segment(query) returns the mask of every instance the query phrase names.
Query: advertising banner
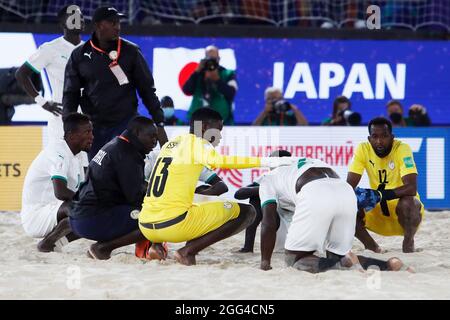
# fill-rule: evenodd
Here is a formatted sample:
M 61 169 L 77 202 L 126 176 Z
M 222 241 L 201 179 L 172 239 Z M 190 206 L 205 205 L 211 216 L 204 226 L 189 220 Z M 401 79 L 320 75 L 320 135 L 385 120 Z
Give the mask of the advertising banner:
M 184 120 L 192 98 L 183 93 L 182 86 L 202 58 L 206 46 L 213 44 L 219 47 L 222 66 L 236 71 L 238 90 L 233 104 L 235 123 L 249 125 L 264 108 L 264 92 L 267 87 L 274 86 L 281 88 L 285 98 L 299 107 L 311 124 L 318 124 L 331 115 L 333 100 L 340 95 L 346 95 L 352 102 L 352 109 L 362 114 L 362 123 L 367 123 L 373 117 L 386 114 L 386 102 L 391 99 L 400 100 L 406 110 L 413 104 L 423 104 L 427 109 L 433 124 L 450 124 L 450 115 L 448 111 L 450 100 L 450 41 L 406 41 L 302 39 L 241 38 L 126 36 L 125 38 L 139 45 L 154 75 L 157 94 L 160 98 L 167 95 L 174 99 L 177 116 Z M 9 49 L 0 51 L 0 67 L 5 68 L 22 64 L 38 46 L 59 36 L 55 34 L 0 33 L 0 46 Z M 46 121 L 46 115 L 40 107 L 23 109 L 17 107 L 14 121 Z M 143 114 L 149 114 L 141 103 L 138 111 Z M 46 83 L 47 95 L 51 97 L 51 88 Z

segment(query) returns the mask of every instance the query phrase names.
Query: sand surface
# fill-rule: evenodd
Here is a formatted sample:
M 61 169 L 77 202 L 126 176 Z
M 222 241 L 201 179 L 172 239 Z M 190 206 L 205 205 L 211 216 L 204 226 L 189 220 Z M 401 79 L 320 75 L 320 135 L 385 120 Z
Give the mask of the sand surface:
M 275 254 L 272 262 L 273 270 L 267 272 L 259 270 L 259 232 L 257 236 L 256 252 L 252 254 L 239 254 L 234 252 L 243 245 L 244 232 L 200 252 L 197 258 L 198 265 L 190 267 L 179 265 L 172 258 L 165 261 L 142 261 L 134 257 L 134 245 L 114 251 L 111 259 L 107 261 L 95 261 L 86 257 L 86 249 L 93 242 L 81 239 L 66 246 L 61 253 L 39 253 L 36 249 L 37 240 L 26 236 L 21 226 L 19 214 L 12 212 L 0 212 L 0 236 L 3 247 L 0 253 L 0 299 L 450 299 L 450 211 L 439 212 L 427 212 L 425 219 L 416 237 L 416 246 L 419 251 L 412 254 L 402 254 L 401 249 L 402 237 L 375 237 L 381 246 L 389 251 L 384 254 L 375 254 L 364 249 L 359 241 L 355 240 L 353 249 L 357 253 L 385 259 L 396 255 L 415 268 L 418 273 L 398 272 L 378 272 L 373 270 L 363 273 L 354 270 L 346 271 L 330 271 L 315 275 L 284 267 L 283 254 Z M 171 244 L 169 258 L 180 245 Z

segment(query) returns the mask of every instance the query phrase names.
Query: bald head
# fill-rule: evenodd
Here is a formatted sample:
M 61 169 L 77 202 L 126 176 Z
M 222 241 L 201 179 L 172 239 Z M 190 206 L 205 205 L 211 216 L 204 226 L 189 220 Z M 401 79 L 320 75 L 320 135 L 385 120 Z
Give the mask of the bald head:
M 214 58 L 218 60 L 220 59 L 219 54 L 219 50 L 216 46 L 212 45 L 210 45 L 205 48 L 205 57 L 212 58 Z

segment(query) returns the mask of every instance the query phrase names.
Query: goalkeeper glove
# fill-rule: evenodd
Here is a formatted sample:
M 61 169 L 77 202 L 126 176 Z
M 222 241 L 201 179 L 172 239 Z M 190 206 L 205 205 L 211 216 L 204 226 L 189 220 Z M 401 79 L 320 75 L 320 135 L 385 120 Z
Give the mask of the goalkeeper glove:
M 365 211 L 369 211 L 375 208 L 376 204 L 381 201 L 381 195 L 379 191 L 378 190 L 368 189 L 357 187 L 355 190 L 356 198 L 357 196 L 357 201 L 358 209 L 364 209 Z

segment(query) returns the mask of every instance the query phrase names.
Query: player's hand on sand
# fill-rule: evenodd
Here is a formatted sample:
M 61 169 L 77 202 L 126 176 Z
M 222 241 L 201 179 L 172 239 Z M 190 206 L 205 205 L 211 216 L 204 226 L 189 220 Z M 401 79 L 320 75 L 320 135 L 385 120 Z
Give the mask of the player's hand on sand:
M 62 115 L 63 111 L 61 107 L 59 106 L 63 106 L 60 104 L 52 101 L 48 101 L 41 107 L 44 109 L 50 112 L 54 115 L 57 116 Z
M 265 271 L 270 270 L 273 268 L 270 266 L 270 262 L 266 260 L 262 260 L 264 261 L 261 261 L 260 268 Z

